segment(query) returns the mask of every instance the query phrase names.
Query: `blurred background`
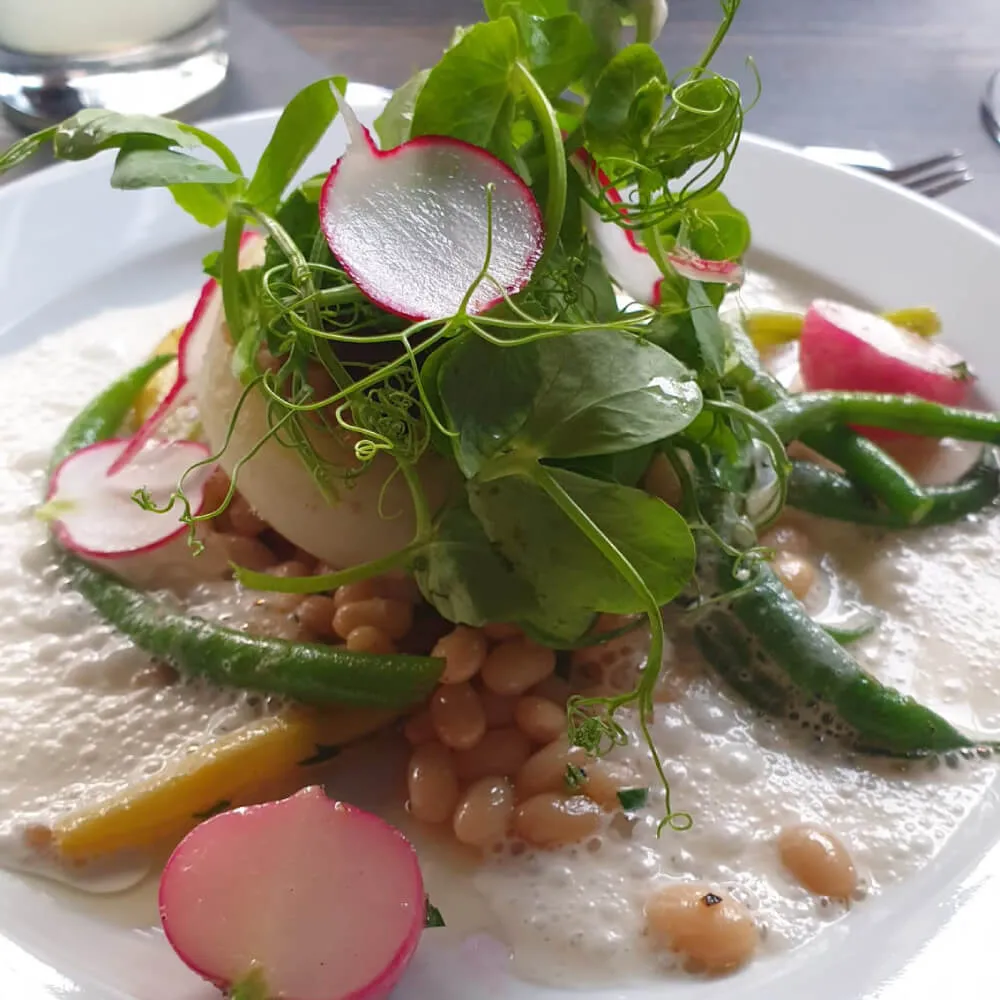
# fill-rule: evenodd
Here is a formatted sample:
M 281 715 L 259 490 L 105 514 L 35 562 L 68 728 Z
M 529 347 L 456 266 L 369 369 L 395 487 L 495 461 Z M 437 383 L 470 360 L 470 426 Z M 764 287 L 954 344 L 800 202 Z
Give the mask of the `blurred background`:
M 763 81 L 762 99 L 746 120 L 750 130 L 800 145 L 819 144 L 876 148 L 901 161 L 956 147 L 963 150 L 977 180 L 946 197 L 946 202 L 1000 231 L 1000 150 L 981 126 L 978 104 L 991 72 L 1000 67 L 1000 0 L 743 0 L 734 28 L 714 67 L 748 82 L 744 59 L 753 56 Z M 455 24 L 477 19 L 482 6 L 475 0 L 246 0 L 250 7 L 292 36 L 307 51 L 349 76 L 394 87 L 416 68 L 433 62 Z M 670 0 L 669 24 L 657 45 L 671 70 L 690 63 L 718 23 L 718 0 Z
M 714 67 L 750 85 L 745 59 L 752 55 L 764 84 L 760 100 L 746 120 L 749 130 L 800 145 L 818 144 L 876 149 L 901 162 L 955 148 L 962 150 L 976 180 L 945 196 L 944 202 L 1000 231 L 1000 148 L 981 125 L 979 103 L 991 73 L 1000 67 L 1000 0 L 744 0 L 733 30 Z M 309 79 L 331 71 L 390 87 L 401 83 L 416 69 L 434 62 L 456 24 L 479 20 L 481 7 L 478 0 L 231 0 L 230 77 L 214 98 L 191 109 L 189 118 L 278 105 Z M 719 0 L 670 0 L 670 20 L 657 45 L 673 72 L 693 61 L 719 21 Z

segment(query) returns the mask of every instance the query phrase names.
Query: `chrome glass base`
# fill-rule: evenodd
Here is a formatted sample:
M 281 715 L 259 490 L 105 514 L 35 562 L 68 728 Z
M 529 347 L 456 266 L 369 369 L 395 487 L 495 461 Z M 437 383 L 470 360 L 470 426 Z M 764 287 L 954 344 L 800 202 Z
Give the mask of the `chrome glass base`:
M 983 124 L 993 139 L 1000 143 L 1000 69 L 989 79 L 981 104 L 981 112 Z
M 11 118 L 29 127 L 58 122 L 84 108 L 101 108 L 124 113 L 170 114 L 209 94 L 223 82 L 229 65 L 225 48 L 226 28 L 221 11 L 169 39 L 119 54 L 85 57 L 37 56 L 0 49 L 0 103 Z

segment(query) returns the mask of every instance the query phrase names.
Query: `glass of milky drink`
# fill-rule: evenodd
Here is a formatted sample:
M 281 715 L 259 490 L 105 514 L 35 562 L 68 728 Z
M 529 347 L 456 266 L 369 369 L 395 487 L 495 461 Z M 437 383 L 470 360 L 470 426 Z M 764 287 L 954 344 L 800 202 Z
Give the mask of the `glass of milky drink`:
M 58 121 L 84 108 L 101 108 L 126 113 L 168 114 L 211 92 L 224 80 L 226 68 L 224 0 L 0 0 L 0 100 L 12 116 L 34 121 Z

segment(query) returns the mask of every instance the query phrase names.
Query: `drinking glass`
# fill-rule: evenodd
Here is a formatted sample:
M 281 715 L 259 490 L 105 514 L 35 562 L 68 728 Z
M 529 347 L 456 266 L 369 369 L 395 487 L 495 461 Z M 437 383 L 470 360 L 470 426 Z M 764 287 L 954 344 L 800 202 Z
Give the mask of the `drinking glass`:
M 0 0 L 0 101 L 14 117 L 22 116 L 32 124 L 42 121 L 58 121 L 83 108 L 104 108 L 125 113 L 167 114 L 209 93 L 225 79 L 227 66 L 224 0 Z
M 1000 69 L 992 75 L 989 81 L 981 103 L 981 109 L 983 122 L 987 130 L 996 141 L 1000 144 Z

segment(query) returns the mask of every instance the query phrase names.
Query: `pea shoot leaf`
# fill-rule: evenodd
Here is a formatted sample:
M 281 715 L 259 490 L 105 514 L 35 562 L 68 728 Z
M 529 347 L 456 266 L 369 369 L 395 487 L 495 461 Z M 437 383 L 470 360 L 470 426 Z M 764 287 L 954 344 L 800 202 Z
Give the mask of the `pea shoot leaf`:
M 414 110 L 418 97 L 431 71 L 425 69 L 417 72 L 405 83 L 395 90 L 375 124 L 375 129 L 380 141 L 381 148 L 386 149 L 393 148 L 410 139 Z
M 170 119 L 144 115 L 124 114 L 98 109 L 85 109 L 65 121 L 56 128 L 52 138 L 54 154 L 58 159 L 73 160 L 87 159 L 106 149 L 121 148 L 141 139 L 145 148 L 194 147 L 199 145 L 199 140 L 187 127 Z
M 309 179 L 289 193 L 277 210 L 275 218 L 306 258 L 325 265 L 334 263 L 328 245 L 320 230 L 318 204 L 322 187 L 327 175 L 323 174 Z M 268 241 L 266 249 L 267 268 L 286 263 L 287 259 L 279 247 L 272 241 Z M 324 275 L 320 271 L 313 279 L 321 286 Z
M 730 336 L 718 313 L 718 306 L 710 300 L 703 283 L 695 281 L 689 281 L 687 289 L 687 302 L 690 309 L 691 319 L 702 361 L 711 375 L 717 377 L 723 374 L 729 352 Z
M 491 542 L 465 502 L 447 507 L 437 519 L 433 538 L 420 552 L 413 565 L 415 577 L 423 595 L 448 621 L 478 626 L 490 621 L 514 621 L 531 612 L 536 606 L 536 597 L 530 585 L 520 577 L 509 562 Z
M 658 441 L 684 428 L 701 411 L 701 393 L 690 372 L 664 350 L 616 331 L 597 330 L 541 340 L 517 347 L 499 347 L 473 336 L 457 346 L 440 371 L 439 386 L 443 403 L 459 436 L 456 446 L 457 462 L 468 477 L 481 474 L 491 462 L 508 461 L 513 456 L 559 459 L 617 453 Z
M 428 74 L 414 104 L 410 135 L 446 135 L 492 150 L 502 110 L 510 92 L 510 76 L 518 55 L 519 38 L 515 25 L 509 18 L 503 17 L 498 20 L 477 24 L 462 35 L 455 45 L 446 51 L 439 62 Z
M 174 149 L 134 149 L 126 147 L 119 152 L 111 178 L 112 187 L 127 190 L 155 187 L 167 187 L 183 184 L 225 185 L 240 181 L 240 177 L 222 167 Z
M 204 225 L 215 226 L 224 220 L 234 199 L 242 194 L 245 183 L 234 157 L 222 143 L 195 127 L 164 118 L 141 115 L 128 115 L 97 109 L 85 109 L 60 124 L 19 141 L 0 158 L 0 174 L 22 162 L 51 140 L 55 158 L 69 160 L 85 160 L 107 150 L 118 149 L 111 185 L 123 189 L 167 187 L 178 205 Z M 224 167 L 193 156 L 188 151 L 202 145 L 223 159 Z
M 637 486 L 647 470 L 657 450 L 656 444 L 651 444 L 611 454 L 580 457 L 559 462 L 559 466 L 594 479 L 630 486 Z M 695 421 L 701 419 L 701 414 Z
M 571 0 L 570 7 L 589 28 L 596 47 L 595 53 L 584 79 L 587 86 L 591 87 L 603 68 L 614 56 L 619 49 L 622 25 L 622 9 L 608 0 Z
M 584 117 L 584 128 L 589 150 L 599 156 L 638 156 L 643 151 L 661 112 L 668 85 L 667 73 L 659 56 L 650 45 L 635 43 L 624 48 L 611 59 L 597 80 Z
M 30 158 L 37 152 L 51 141 L 57 129 L 55 125 L 39 132 L 26 136 L 12 144 L 0 156 L 0 175 L 18 166 Z
M 570 13 L 547 17 L 528 14 L 520 4 L 507 3 L 502 10 L 516 24 L 521 41 L 521 49 L 527 64 L 543 89 L 551 96 L 558 96 L 582 75 L 594 56 L 595 48 L 589 29 L 576 14 Z
M 531 16 L 546 17 L 554 17 L 568 12 L 570 8 L 567 0 L 484 0 L 484 10 L 489 18 L 495 20 L 502 16 L 509 15 L 511 9 L 517 9 Z
M 169 188 L 178 204 L 201 224 L 211 227 L 218 225 L 225 220 L 232 200 L 242 182 L 242 178 L 220 166 L 197 158 L 175 149 L 135 148 L 125 146 L 120 149 L 111 178 L 111 187 L 126 190 L 161 187 Z
M 339 76 L 316 81 L 298 92 L 285 107 L 265 148 L 246 193 L 247 201 L 270 215 L 274 212 L 282 196 L 309 155 L 326 132 L 338 114 L 339 106 L 333 88 L 344 94 L 347 84 L 346 78 Z
M 645 604 L 601 551 L 589 542 L 541 487 L 525 476 L 510 476 L 483 483 L 469 483 L 470 504 L 488 535 L 523 577 L 533 585 L 541 606 L 550 614 L 556 608 L 623 613 L 644 612 Z M 548 468 L 550 475 L 639 572 L 660 605 L 672 600 L 688 584 L 694 567 L 694 543 L 688 526 L 679 513 L 660 500 L 634 488 L 597 481 L 563 469 Z
M 710 160 L 724 152 L 738 138 L 743 116 L 740 89 L 733 81 L 717 75 L 708 75 L 687 81 L 673 91 L 671 103 L 666 113 L 648 137 L 649 150 L 659 172 L 666 178 L 680 178 L 697 163 Z
M 686 229 L 686 242 L 699 256 L 713 260 L 737 260 L 745 254 L 750 244 L 751 232 L 747 217 L 733 206 L 721 191 L 714 191 L 691 200 L 686 206 L 684 218 Z

